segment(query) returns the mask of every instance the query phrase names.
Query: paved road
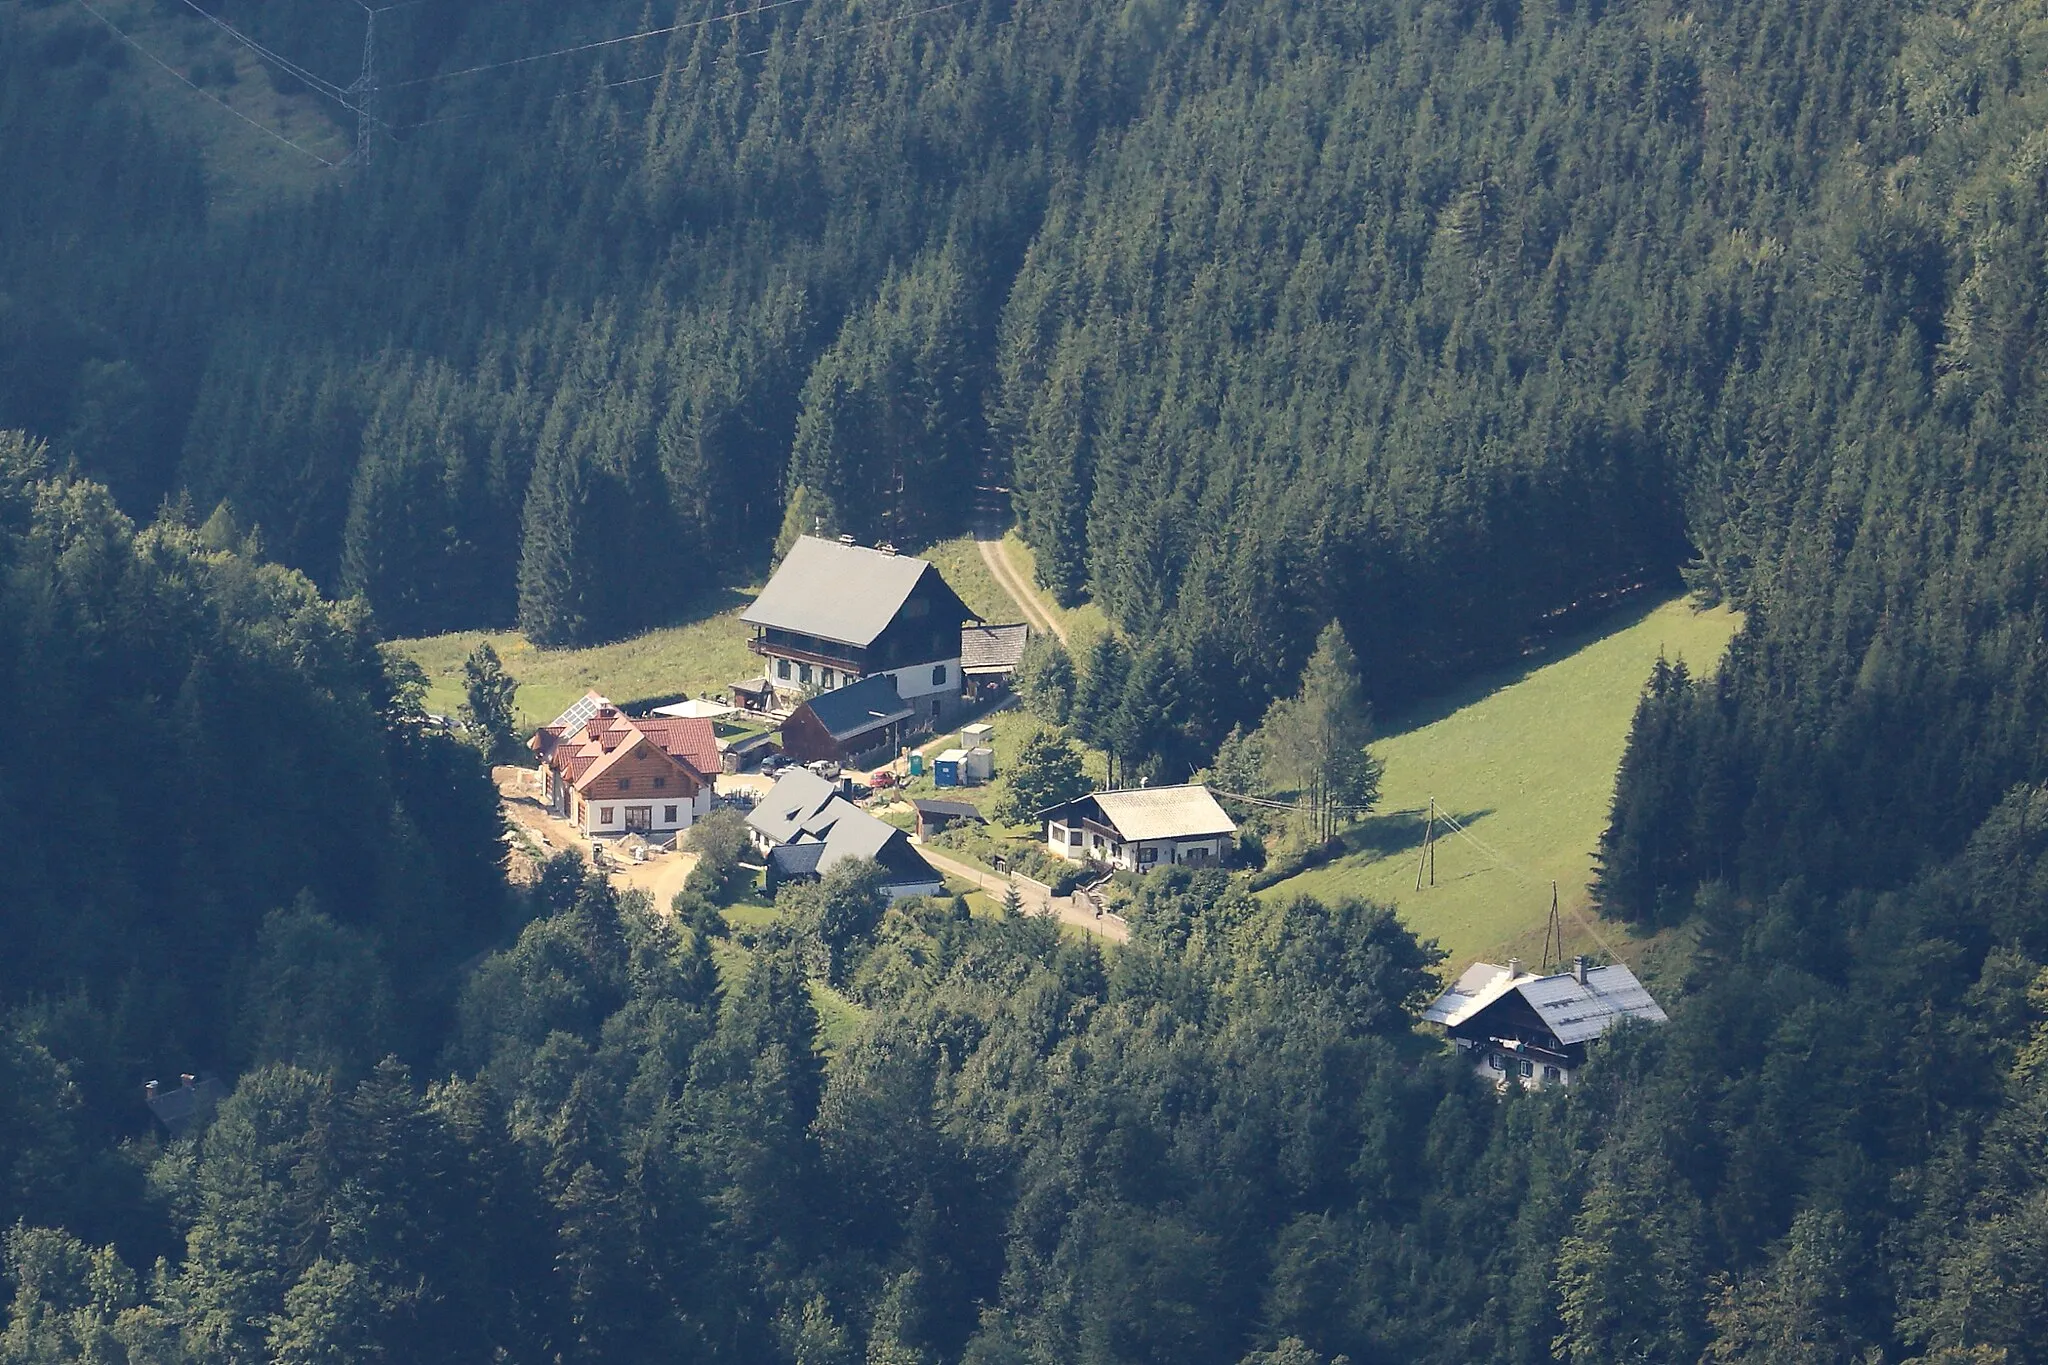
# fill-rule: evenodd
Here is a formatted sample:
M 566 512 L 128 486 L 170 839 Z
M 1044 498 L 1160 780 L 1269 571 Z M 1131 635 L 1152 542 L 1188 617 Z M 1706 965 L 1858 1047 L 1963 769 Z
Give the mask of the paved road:
M 1117 943 L 1127 941 L 1129 934 L 1128 926 L 1116 918 L 1096 915 L 1093 910 L 1077 907 L 1070 897 L 1049 898 L 1030 884 L 1021 881 L 1016 883 L 1023 898 L 1025 913 L 1037 915 L 1052 914 L 1064 922 Z M 919 845 L 919 852 L 941 872 L 969 881 L 1000 900 L 1010 884 L 1008 880 L 946 856 L 927 845 Z

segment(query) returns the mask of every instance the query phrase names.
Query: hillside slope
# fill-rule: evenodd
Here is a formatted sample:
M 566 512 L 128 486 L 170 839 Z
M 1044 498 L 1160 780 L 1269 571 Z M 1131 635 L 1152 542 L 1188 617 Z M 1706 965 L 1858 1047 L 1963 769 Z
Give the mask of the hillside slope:
M 1697 673 L 1711 673 L 1740 620 L 1725 607 L 1702 612 L 1677 599 L 1597 636 L 1572 641 L 1520 671 L 1479 681 L 1413 723 L 1397 726 L 1372 747 L 1385 764 L 1381 810 L 1345 836 L 1353 854 L 1274 884 L 1264 898 L 1356 896 L 1394 905 L 1417 936 L 1436 939 L 1449 953 L 1452 970 L 1475 958 L 1540 957 L 1553 879 L 1564 910 L 1568 951 L 1631 953 L 1625 927 L 1597 922 L 1588 897 L 1595 847 L 1606 824 L 1615 778 L 1643 681 L 1657 657 L 1687 661 Z M 1432 799 L 1470 832 L 1470 838 L 1439 830 L 1435 885 L 1415 886 L 1427 809 Z

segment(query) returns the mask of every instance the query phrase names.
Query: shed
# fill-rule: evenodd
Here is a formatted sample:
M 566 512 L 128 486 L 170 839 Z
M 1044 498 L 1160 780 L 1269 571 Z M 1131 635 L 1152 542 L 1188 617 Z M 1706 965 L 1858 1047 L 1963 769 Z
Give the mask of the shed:
M 915 710 L 902 699 L 891 676 L 880 674 L 809 698 L 782 724 L 783 748 L 789 756 L 803 763 L 830 759 L 849 767 L 863 766 L 864 760 L 895 756 L 904 723 L 916 716 Z
M 919 798 L 911 803 L 916 814 L 917 836 L 920 842 L 958 822 L 985 823 L 985 818 L 978 808 L 965 802 Z

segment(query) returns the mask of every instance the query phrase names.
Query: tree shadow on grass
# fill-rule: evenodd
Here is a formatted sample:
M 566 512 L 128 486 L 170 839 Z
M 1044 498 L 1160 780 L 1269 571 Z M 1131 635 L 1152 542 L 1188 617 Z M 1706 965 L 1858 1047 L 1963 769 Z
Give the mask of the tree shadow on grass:
M 1420 700 L 1394 708 L 1378 724 L 1380 738 L 1389 738 L 1425 727 L 1527 679 L 1533 673 L 1607 637 L 1633 627 L 1670 602 L 1674 594 L 1654 592 L 1632 597 L 1602 612 L 1579 617 L 1549 633 L 1537 635 L 1523 642 L 1518 659 L 1469 676 L 1463 681 Z
M 1428 812 L 1423 809 L 1409 809 L 1368 816 L 1339 835 L 1345 859 L 1361 857 L 1372 862 L 1419 850 L 1427 834 Z M 1493 807 L 1472 811 L 1449 812 L 1451 818 L 1468 828 L 1494 813 Z M 1451 833 L 1439 819 L 1436 832 L 1438 840 L 1449 837 Z

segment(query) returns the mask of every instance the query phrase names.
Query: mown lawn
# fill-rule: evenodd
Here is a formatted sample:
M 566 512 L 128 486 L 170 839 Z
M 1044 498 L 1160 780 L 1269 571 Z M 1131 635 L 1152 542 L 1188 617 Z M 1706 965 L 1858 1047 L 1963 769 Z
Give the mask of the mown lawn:
M 1740 620 L 1725 608 L 1698 613 L 1682 600 L 1663 604 L 1599 635 L 1561 644 L 1548 661 L 1485 680 L 1396 723 L 1374 749 L 1387 765 L 1380 810 L 1346 836 L 1355 853 L 1264 891 L 1269 898 L 1305 894 L 1328 900 L 1350 895 L 1393 904 L 1418 935 L 1435 938 L 1452 954 L 1446 968 L 1455 971 L 1476 957 L 1499 961 L 1512 951 L 1534 962 L 1540 958 L 1553 878 L 1563 905 L 1568 952 L 1630 952 L 1625 929 L 1596 919 L 1588 902 L 1593 850 L 1607 818 L 1615 775 L 1640 690 L 1658 655 L 1685 659 L 1695 672 L 1712 671 Z M 1470 831 L 1471 839 L 1452 834 L 1436 847 L 1436 885 L 1415 888 L 1426 810 L 1432 797 Z

